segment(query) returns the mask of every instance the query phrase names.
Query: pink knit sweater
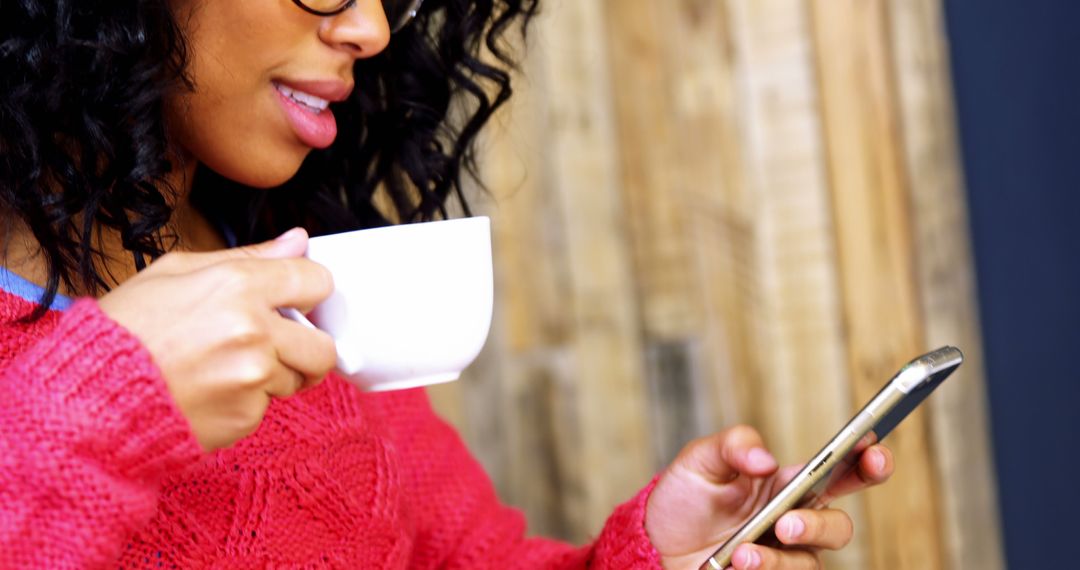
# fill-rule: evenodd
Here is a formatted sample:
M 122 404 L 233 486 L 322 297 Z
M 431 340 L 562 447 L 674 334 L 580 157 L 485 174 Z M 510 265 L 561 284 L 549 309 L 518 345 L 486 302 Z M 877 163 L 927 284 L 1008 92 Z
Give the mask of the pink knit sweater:
M 616 510 L 591 546 L 579 548 L 540 538 L 526 539 L 523 516 L 499 503 L 489 481 L 453 429 L 434 415 L 423 390 L 366 395 L 333 375 L 317 388 L 290 399 L 274 401 L 257 433 L 227 450 L 205 455 L 176 407 L 151 357 L 138 340 L 104 315 L 93 300 L 80 300 L 64 312 L 53 311 L 34 325 L 14 324 L 13 319 L 31 311 L 33 304 L 0 290 L 0 426 L 0 568 L 658 568 L 659 559 L 643 528 L 644 507 L 651 486 Z

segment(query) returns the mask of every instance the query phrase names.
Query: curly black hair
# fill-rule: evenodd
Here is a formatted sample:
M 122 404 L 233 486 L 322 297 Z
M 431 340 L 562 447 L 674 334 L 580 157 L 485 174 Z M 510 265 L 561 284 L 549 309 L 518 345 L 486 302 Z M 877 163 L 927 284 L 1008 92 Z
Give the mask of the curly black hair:
M 40 305 L 28 319 L 39 319 L 53 303 L 61 283 L 99 293 L 110 286 L 99 270 L 102 253 L 94 245 L 95 226 L 115 229 L 140 269 L 167 250 L 169 237 L 162 234 L 172 214 L 166 177 L 172 168 L 163 100 L 173 90 L 194 88 L 185 73 L 188 56 L 185 39 L 164 0 L 4 0 L 0 5 L 0 204 L 7 222 L 20 218 L 40 245 L 49 273 Z M 394 36 L 387 51 L 355 64 L 356 89 L 350 99 L 333 107 L 341 129 L 333 146 L 312 152 L 290 182 L 270 190 L 248 188 L 200 167 L 195 176 L 191 202 L 233 229 L 240 244 L 265 240 L 293 226 L 304 226 L 312 235 L 447 217 L 447 201 L 456 197 L 467 216 L 470 211 L 463 190 L 463 175 L 477 173 L 473 143 L 482 127 L 511 94 L 510 73 L 516 63 L 505 41 L 508 31 L 525 35 L 539 0 L 427 0 L 415 21 Z M 384 188 L 392 211 L 378 208 L 374 194 Z

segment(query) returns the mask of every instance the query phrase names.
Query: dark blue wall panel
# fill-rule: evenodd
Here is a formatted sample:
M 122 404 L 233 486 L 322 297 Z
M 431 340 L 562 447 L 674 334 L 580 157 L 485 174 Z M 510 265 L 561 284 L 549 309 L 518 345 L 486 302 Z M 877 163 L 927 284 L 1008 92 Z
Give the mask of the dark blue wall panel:
M 1074 541 L 1080 540 L 1080 377 L 1076 363 L 1080 361 L 1080 2 L 1069 0 L 945 0 L 959 123 L 968 189 L 985 347 L 994 442 L 1009 569 L 1078 568 Z

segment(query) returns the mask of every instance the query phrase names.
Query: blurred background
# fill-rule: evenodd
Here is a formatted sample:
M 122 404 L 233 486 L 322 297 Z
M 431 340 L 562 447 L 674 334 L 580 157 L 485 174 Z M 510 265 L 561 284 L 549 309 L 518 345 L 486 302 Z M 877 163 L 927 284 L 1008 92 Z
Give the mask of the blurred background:
M 526 511 L 532 532 L 582 543 L 597 534 L 614 506 L 636 494 L 690 439 L 742 422 L 759 428 L 782 463 L 803 462 L 905 362 L 930 349 L 950 343 L 965 350 L 966 364 L 887 440 L 897 455 L 898 471 L 889 484 L 843 501 L 857 522 L 853 545 L 826 558 L 829 569 L 1069 568 L 1080 495 L 1072 481 L 1079 382 L 1066 357 L 1080 347 L 1080 256 L 1077 121 L 1078 4 L 1041 0 L 548 0 L 530 36 L 516 97 L 482 143 L 487 193 L 473 202 L 494 221 L 497 301 L 492 333 L 485 351 L 461 381 L 431 390 L 434 401 L 486 466 L 504 500 Z

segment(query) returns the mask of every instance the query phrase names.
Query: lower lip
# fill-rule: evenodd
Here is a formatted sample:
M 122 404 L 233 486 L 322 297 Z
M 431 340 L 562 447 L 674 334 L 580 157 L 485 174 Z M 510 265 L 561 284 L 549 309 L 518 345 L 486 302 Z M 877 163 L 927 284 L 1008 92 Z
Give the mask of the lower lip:
M 275 86 L 274 90 L 297 137 L 306 145 L 310 147 L 320 149 L 329 147 L 337 137 L 337 126 L 335 117 L 332 111 L 328 108 L 320 112 L 316 112 L 306 106 L 295 101 L 280 91 Z

